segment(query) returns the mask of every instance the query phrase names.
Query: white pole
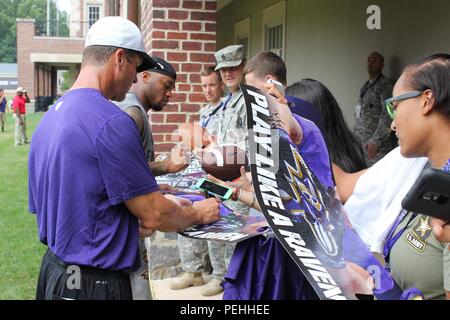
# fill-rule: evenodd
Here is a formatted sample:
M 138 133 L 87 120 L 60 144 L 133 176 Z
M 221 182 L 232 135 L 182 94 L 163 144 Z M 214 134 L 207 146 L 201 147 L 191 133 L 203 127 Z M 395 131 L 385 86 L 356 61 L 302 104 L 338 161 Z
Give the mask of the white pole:
M 47 32 L 46 36 L 50 36 L 50 0 L 47 0 Z
M 59 36 L 59 13 L 58 4 L 58 0 L 55 0 L 56 14 L 56 36 Z

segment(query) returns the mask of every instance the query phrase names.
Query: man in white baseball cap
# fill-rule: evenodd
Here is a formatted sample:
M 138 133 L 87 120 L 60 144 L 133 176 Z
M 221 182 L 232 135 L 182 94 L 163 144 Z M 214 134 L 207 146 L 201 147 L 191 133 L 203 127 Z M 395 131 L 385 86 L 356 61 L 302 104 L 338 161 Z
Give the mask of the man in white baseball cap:
M 85 48 L 92 46 L 104 46 L 120 48 L 131 50 L 137 53 L 143 60 L 137 69 L 137 72 L 139 72 L 153 68 L 157 66 L 153 59 L 146 53 L 141 33 L 137 26 L 130 21 L 119 16 L 108 16 L 99 20 L 89 29 L 85 41 Z
M 129 274 L 138 267 L 138 245 L 139 235 L 147 235 L 150 229 L 173 232 L 197 224 L 206 224 L 219 220 L 219 203 L 213 198 L 193 203 L 171 196 L 166 197 L 162 195 L 147 162 L 137 128 L 132 118 L 115 105 L 110 100 L 122 101 L 141 68 L 151 68 L 154 62 L 145 52 L 140 31 L 132 22 L 120 17 L 106 17 L 97 21 L 88 32 L 80 73 L 73 86 L 47 111 L 33 135 L 29 156 L 29 211 L 36 214 L 40 241 L 49 247 L 43 259 L 35 298 L 57 300 L 132 299 Z

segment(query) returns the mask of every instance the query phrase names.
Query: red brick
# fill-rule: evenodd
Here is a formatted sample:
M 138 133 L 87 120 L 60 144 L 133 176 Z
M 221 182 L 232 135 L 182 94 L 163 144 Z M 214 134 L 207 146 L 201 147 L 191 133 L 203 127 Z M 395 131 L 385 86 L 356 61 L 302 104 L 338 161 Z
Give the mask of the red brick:
M 214 43 L 204 43 L 203 46 L 204 47 L 203 50 L 209 52 L 215 52 L 216 50 L 216 44 Z
M 156 114 L 152 113 L 151 116 L 151 123 L 164 123 L 164 114 Z
M 162 153 L 171 151 L 175 146 L 175 144 L 173 143 L 158 143 L 160 144 L 155 144 L 155 151 L 160 152 Z
M 216 27 L 216 23 L 205 23 L 205 31 L 208 32 L 216 32 L 217 28 Z
M 152 10 L 151 13 L 152 13 L 152 17 L 155 19 L 164 19 L 165 17 L 165 11 L 163 10 Z
M 215 62 L 215 58 L 213 54 L 211 53 L 190 53 L 190 60 L 193 62 L 206 62 L 213 63 Z
M 176 125 L 170 124 L 155 124 L 153 125 L 152 126 L 152 132 L 155 133 L 169 133 L 177 129 L 179 127 Z
M 178 73 L 178 70 L 177 73 L 177 82 L 180 83 L 186 83 L 187 81 L 187 74 L 183 73 Z
M 173 21 L 153 21 L 153 29 L 170 30 L 179 30 L 179 22 Z
M 201 79 L 200 81 L 200 74 L 190 74 L 189 79 L 190 83 L 200 83 Z
M 181 112 L 195 113 L 200 111 L 200 105 L 198 104 L 181 104 Z
M 192 114 L 194 115 L 190 115 L 189 118 L 189 123 L 198 122 L 200 118 L 200 115 L 198 114 Z
M 40 68 L 39 80 L 37 74 L 37 70 L 32 62 L 30 62 L 30 54 L 35 52 L 55 54 L 65 54 L 82 53 L 84 39 L 76 38 L 52 38 L 35 36 L 35 23 L 28 21 L 17 21 L 17 45 L 18 81 L 20 85 L 27 88 L 30 99 L 34 99 L 38 95 L 51 95 L 51 84 L 50 73 L 52 72 L 50 68 Z M 39 81 L 39 87 L 37 82 L 35 81 Z M 81 34 L 76 35 L 81 37 Z
M 192 91 L 194 92 L 198 92 L 202 93 L 203 92 L 202 87 L 201 85 L 193 85 L 192 87 Z
M 165 140 L 165 135 L 163 134 L 153 134 L 152 137 L 153 135 L 153 139 L 155 143 L 162 142 L 166 141 Z
M 202 24 L 198 22 L 183 22 L 182 25 L 182 30 L 185 31 L 201 31 L 202 29 Z
M 178 93 L 174 93 L 170 99 L 171 103 L 178 102 L 185 102 L 186 100 L 187 95 L 185 94 Z
M 168 114 L 167 117 L 166 122 L 169 123 L 185 123 L 186 121 L 186 114 Z
M 189 102 L 194 103 L 192 102 L 202 103 L 206 102 L 205 98 L 203 94 L 195 93 L 191 93 L 193 94 L 189 94 Z
M 188 9 L 202 9 L 202 1 L 183 1 L 182 6 L 183 8 Z
M 214 12 L 204 12 L 192 11 L 190 17 L 191 15 L 191 20 L 210 21 L 216 21 L 216 13 Z
M 196 42 L 184 41 L 182 44 L 182 48 L 183 50 L 192 51 L 201 51 L 202 49 L 202 44 L 200 42 Z
M 167 112 L 179 112 L 179 104 L 175 104 L 171 103 L 169 104 L 164 107 L 164 111 Z
M 177 91 L 180 92 L 190 91 L 191 89 L 191 85 L 187 84 L 179 83 L 178 86 Z
M 174 69 L 177 73 L 180 71 L 180 64 L 178 63 L 174 63 L 174 62 L 169 60 L 169 61 Z M 178 81 L 178 77 L 177 75 L 177 79 Z
M 160 49 L 178 49 L 178 45 L 179 45 L 177 41 L 172 41 L 158 40 L 154 40 L 156 41 L 152 41 L 153 48 Z
M 169 19 L 184 20 L 186 20 L 189 16 L 189 15 L 188 11 L 180 10 L 169 10 L 169 14 L 168 15 Z
M 181 137 L 178 133 L 178 131 L 173 131 L 175 132 L 168 133 L 164 135 L 165 142 L 177 142 L 182 141 Z
M 153 0 L 153 8 L 177 8 L 181 5 L 180 4 L 179 0 Z
M 205 10 L 207 10 L 216 11 L 217 7 L 217 1 L 207 1 L 209 2 L 205 2 Z
M 184 32 L 168 32 L 167 35 L 167 39 L 170 40 L 183 40 L 187 39 L 187 37 L 188 33 Z
M 167 55 L 167 60 L 171 62 L 174 61 L 181 61 L 183 62 L 187 60 L 187 53 L 181 52 L 168 52 Z
M 155 39 L 163 39 L 167 38 L 165 36 L 165 32 L 161 31 L 153 31 L 152 34 L 152 38 Z
M 216 35 L 214 34 L 196 33 L 191 33 L 190 35 L 190 39 L 193 40 L 206 40 L 215 41 L 216 39 Z
M 201 72 L 202 68 L 202 65 L 197 63 L 186 63 L 182 64 L 182 71 L 185 72 Z
M 152 51 L 151 54 L 151 56 L 154 56 L 165 60 L 166 58 L 166 53 L 163 51 Z

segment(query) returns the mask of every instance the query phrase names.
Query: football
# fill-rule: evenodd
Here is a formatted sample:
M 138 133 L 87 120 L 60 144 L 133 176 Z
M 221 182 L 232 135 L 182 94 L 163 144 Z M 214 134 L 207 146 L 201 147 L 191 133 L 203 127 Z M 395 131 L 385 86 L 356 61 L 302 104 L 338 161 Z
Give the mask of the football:
M 222 145 L 209 148 L 203 153 L 202 160 L 202 167 L 205 172 L 224 181 L 230 181 L 240 177 L 240 170 L 241 166 L 248 166 L 248 160 L 244 150 L 243 150 L 236 145 L 231 144 L 229 145 Z

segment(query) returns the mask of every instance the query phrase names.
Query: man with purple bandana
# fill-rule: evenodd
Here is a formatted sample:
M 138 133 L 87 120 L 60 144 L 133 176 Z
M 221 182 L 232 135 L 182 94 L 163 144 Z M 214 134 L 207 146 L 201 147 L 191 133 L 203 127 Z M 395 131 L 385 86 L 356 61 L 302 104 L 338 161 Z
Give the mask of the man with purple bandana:
M 97 21 L 88 31 L 80 73 L 72 88 L 52 106 L 42 119 L 33 137 L 29 158 L 29 211 L 36 214 L 39 238 L 48 248 L 42 262 L 36 295 L 37 299 L 58 300 L 81 299 L 132 299 L 129 272 L 137 269 L 139 232 L 144 233 L 151 229 L 166 231 L 176 231 L 192 225 L 215 222 L 219 217 L 219 207 L 215 198 L 194 203 L 174 197 L 164 197 L 158 190 L 158 186 L 148 166 L 137 128 L 133 119 L 108 100 L 122 101 L 136 77 L 136 73 L 154 66 L 154 62 L 145 52 L 140 31 L 132 22 L 120 17 L 106 17 Z

